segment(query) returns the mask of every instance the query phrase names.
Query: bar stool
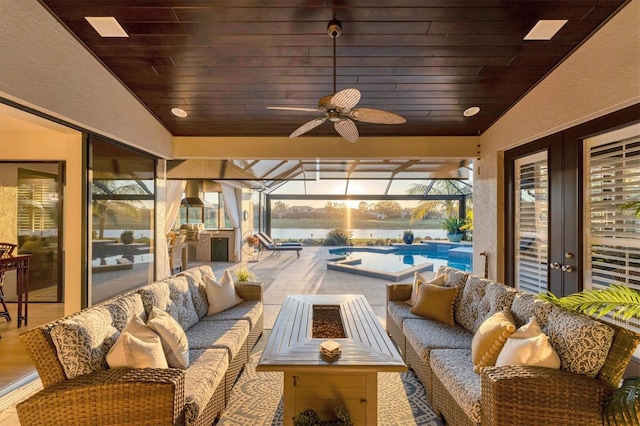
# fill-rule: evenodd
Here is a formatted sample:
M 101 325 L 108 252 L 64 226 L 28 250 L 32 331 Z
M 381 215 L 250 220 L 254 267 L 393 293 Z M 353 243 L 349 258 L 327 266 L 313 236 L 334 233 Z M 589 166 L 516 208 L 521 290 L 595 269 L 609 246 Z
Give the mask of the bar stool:
M 5 302 L 5 296 L 3 290 L 3 284 L 5 272 L 0 272 L 0 301 L 4 310 L 5 311 L 0 311 L 0 317 L 3 317 L 7 319 L 7 321 L 11 321 L 11 319 L 7 306 Z M 11 256 L 16 247 L 16 244 L 6 243 L 0 242 L 0 257 L 7 257 Z

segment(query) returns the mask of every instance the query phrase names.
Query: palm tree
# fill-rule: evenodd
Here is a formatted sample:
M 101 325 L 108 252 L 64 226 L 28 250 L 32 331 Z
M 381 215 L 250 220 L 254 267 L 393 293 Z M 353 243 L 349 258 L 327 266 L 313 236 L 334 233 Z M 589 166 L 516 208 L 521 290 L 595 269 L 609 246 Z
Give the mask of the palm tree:
M 143 195 L 144 192 L 138 183 L 120 184 L 123 181 L 106 180 L 94 181 L 94 198 L 92 201 L 92 215 L 98 219 L 98 239 L 104 239 L 104 234 L 105 226 L 107 222 L 117 223 L 118 216 L 128 216 L 137 220 L 140 216 L 140 207 L 142 207 L 140 201 L 134 200 L 124 200 L 110 199 L 110 197 L 121 195 Z
M 289 207 L 285 202 L 281 201 L 276 201 L 274 204 L 273 208 L 273 212 L 277 214 L 278 214 L 279 217 L 283 217 L 288 211 Z
M 472 196 L 470 192 L 470 187 L 465 183 L 455 180 L 433 180 L 427 183 L 415 183 L 411 185 L 407 192 L 408 194 L 413 195 L 467 195 L 467 210 L 470 211 L 472 206 Z M 443 217 L 457 216 L 458 212 L 458 205 L 457 201 L 451 200 L 423 200 L 412 210 L 411 221 L 422 220 L 426 215 L 431 214 Z

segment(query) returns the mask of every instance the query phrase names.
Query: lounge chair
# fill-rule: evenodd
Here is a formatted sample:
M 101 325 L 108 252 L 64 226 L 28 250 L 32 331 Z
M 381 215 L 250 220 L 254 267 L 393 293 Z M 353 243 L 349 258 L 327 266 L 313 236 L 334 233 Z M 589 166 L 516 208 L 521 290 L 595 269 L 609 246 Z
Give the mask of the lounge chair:
M 254 235 L 259 239 L 260 243 L 259 248 L 259 256 L 262 251 L 271 251 L 279 255 L 280 252 L 285 251 L 296 251 L 297 257 L 300 258 L 300 252 L 303 248 L 302 245 L 278 245 L 269 243 L 261 234 Z
M 303 243 L 299 242 L 278 242 L 265 232 L 261 231 L 262 232 L 258 232 L 258 238 L 261 238 L 260 237 L 264 239 L 266 243 L 271 244 L 278 246 L 303 246 Z

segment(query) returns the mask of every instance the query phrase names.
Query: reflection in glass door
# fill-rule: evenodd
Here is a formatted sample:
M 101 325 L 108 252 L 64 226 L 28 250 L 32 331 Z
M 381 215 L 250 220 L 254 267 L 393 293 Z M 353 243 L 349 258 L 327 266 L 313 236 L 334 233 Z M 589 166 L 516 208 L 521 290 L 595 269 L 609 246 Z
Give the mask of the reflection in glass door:
M 514 276 L 516 288 L 531 293 L 546 292 L 548 287 L 548 231 L 549 191 L 547 150 L 516 159 L 515 164 L 515 187 L 514 244 L 515 251 Z
M 17 210 L 18 254 L 30 254 L 29 297 L 30 302 L 61 302 L 61 277 L 62 265 L 60 251 L 61 204 L 59 199 L 60 187 L 60 176 L 58 163 L 36 163 L 19 167 L 17 171 Z

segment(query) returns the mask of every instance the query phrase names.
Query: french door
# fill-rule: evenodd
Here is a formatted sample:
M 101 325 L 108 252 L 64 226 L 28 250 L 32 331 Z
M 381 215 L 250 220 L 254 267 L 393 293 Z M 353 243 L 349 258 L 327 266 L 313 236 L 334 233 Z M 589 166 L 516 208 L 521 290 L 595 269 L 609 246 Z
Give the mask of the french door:
M 556 295 L 561 296 L 580 291 L 584 288 L 584 249 L 586 240 L 583 179 L 585 141 L 594 135 L 601 134 L 640 119 L 640 105 L 635 105 L 505 152 L 505 239 L 505 282 L 521 290 L 532 293 L 550 291 Z

